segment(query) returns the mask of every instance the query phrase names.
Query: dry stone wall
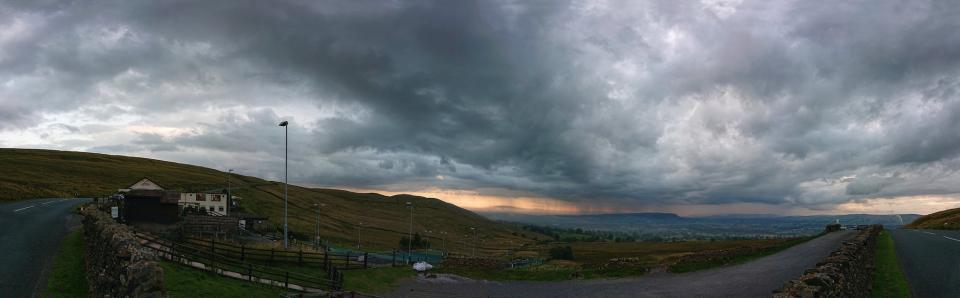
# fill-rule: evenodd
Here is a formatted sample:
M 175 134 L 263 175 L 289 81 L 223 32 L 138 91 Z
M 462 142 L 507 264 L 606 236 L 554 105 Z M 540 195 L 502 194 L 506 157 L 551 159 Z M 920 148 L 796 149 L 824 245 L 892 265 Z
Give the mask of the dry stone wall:
M 167 297 L 166 292 L 163 286 L 163 270 L 155 260 L 154 256 L 147 251 L 139 244 L 138 240 L 128 227 L 117 223 L 106 213 L 87 206 L 81 213 L 84 217 L 83 224 L 85 235 L 85 250 L 87 278 L 90 285 L 91 297 Z
M 814 268 L 808 269 L 802 276 L 787 283 L 784 288 L 774 293 L 773 297 L 779 298 L 796 297 L 810 298 L 817 297 L 870 297 L 874 267 L 874 260 L 877 237 L 883 228 L 879 225 L 874 225 L 858 232 L 853 239 L 842 242 L 842 246 Z

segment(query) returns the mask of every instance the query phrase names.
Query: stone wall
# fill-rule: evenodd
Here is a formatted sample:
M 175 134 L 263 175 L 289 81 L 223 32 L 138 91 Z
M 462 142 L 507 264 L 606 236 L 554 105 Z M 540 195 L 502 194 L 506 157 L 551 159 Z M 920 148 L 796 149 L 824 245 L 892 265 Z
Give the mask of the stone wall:
M 870 297 L 874 267 L 874 261 L 875 249 L 878 235 L 883 228 L 879 225 L 874 225 L 858 232 L 853 239 L 842 242 L 841 247 L 820 263 L 814 268 L 808 269 L 802 276 L 787 283 L 784 288 L 774 293 L 773 297 L 781 298 L 790 297 Z
M 163 271 L 152 255 L 139 244 L 138 240 L 127 226 L 116 223 L 109 214 L 87 206 L 80 212 L 84 216 L 83 225 L 85 236 L 85 254 L 87 279 L 90 285 L 91 297 L 167 297 L 166 292 L 163 286 Z

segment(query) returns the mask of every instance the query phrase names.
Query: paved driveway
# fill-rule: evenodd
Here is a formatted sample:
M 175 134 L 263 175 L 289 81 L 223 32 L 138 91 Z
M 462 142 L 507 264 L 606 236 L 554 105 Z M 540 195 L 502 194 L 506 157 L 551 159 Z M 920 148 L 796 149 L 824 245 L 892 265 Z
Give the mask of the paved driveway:
M 498 282 L 443 278 L 437 279 L 413 279 L 402 282 L 396 290 L 386 297 L 590 297 L 769 297 L 773 291 L 782 287 L 784 283 L 801 275 L 806 269 L 811 268 L 828 256 L 830 252 L 838 248 L 841 241 L 848 239 L 853 235 L 854 231 L 842 231 L 823 236 L 772 255 L 745 264 L 681 274 L 657 273 L 634 278 L 557 282 Z

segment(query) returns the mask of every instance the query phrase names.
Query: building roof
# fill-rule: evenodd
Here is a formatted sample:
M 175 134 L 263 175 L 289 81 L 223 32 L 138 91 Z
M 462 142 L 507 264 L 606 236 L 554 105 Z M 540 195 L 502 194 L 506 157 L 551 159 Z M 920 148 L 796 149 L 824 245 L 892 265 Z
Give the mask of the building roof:
M 162 190 L 165 188 L 153 181 L 145 177 L 133 184 L 126 188 L 133 190 Z

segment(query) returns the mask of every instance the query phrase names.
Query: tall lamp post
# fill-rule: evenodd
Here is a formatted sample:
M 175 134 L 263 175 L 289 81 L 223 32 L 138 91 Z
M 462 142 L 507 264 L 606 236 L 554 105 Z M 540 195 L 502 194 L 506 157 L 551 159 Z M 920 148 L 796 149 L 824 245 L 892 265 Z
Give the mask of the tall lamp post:
M 227 202 L 228 206 L 226 208 L 226 213 L 229 213 L 230 208 L 232 207 L 233 201 L 231 194 L 231 180 L 232 172 L 235 170 L 231 169 L 228 169 L 228 173 L 227 180 L 228 184 L 227 191 Z
M 287 217 L 288 213 L 288 162 L 288 121 L 284 121 L 279 124 L 279 126 L 284 127 L 285 133 L 285 159 L 284 166 L 285 164 L 284 179 L 284 248 L 287 249 L 288 247 L 288 221 Z
M 444 255 L 446 254 L 445 242 L 446 232 L 444 231 L 440 231 L 442 244 L 441 250 Z
M 408 246 L 408 253 L 412 251 L 413 228 L 413 212 L 414 208 L 412 202 L 408 201 L 406 204 L 410 211 L 410 223 L 409 227 Z

